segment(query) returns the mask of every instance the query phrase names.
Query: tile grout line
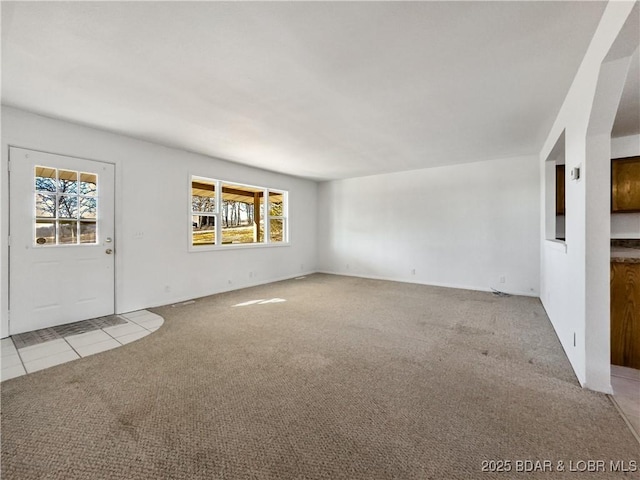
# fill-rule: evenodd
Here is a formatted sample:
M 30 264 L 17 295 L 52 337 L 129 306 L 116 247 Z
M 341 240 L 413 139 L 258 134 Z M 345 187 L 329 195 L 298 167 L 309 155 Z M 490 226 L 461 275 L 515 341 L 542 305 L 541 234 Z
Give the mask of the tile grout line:
M 23 366 L 27 374 L 30 373 L 35 373 L 33 372 L 28 372 L 26 368 L 26 363 L 31 363 L 52 357 L 58 355 L 65 353 L 67 352 L 65 351 L 60 351 L 62 352 L 57 352 L 33 359 L 28 362 L 23 362 Z M 64 337 L 60 339 L 54 339 L 57 340 L 65 340 L 65 342 L 70 347 L 72 351 L 78 355 L 79 355 L 68 342 L 67 343 Z M 62 363 L 66 363 L 76 359 L 71 359 L 73 360 L 67 360 Z M 78 358 L 84 358 L 80 356 L 79 356 Z M 49 367 L 44 367 L 47 368 L 51 368 Z M 22 347 L 25 348 L 27 347 Z M 22 357 L 21 360 L 22 362 Z M 56 365 L 51 365 L 54 366 Z
M 79 358 L 85 358 L 73 347 L 74 346 L 70 344 L 67 339 L 67 336 L 63 337 L 63 339 L 68 346 L 74 351 Z
M 27 371 L 24 360 L 23 360 L 19 350 L 15 344 L 15 342 L 12 337 L 10 337 L 15 349 L 22 366 L 23 370 L 25 371 L 25 375 L 26 375 L 30 372 L 27 372 Z
M 115 337 L 108 332 L 101 328 L 102 331 L 113 339 L 122 346 L 126 345 L 121 342 Z
M 123 315 L 119 315 L 122 317 L 126 319 L 127 321 L 128 322 L 138 326 L 142 328 L 150 333 L 153 333 L 153 331 L 143 325 L 142 325 L 138 323 L 134 320 L 130 318 Z M 140 316 L 146 316 L 144 315 L 137 315 Z M 146 311 L 148 313 L 152 313 L 147 311 Z
M 133 320 L 127 318 L 128 321 L 132 322 L 136 325 L 150 332 L 151 334 L 151 330 L 143 325 L 142 325 L 138 323 Z

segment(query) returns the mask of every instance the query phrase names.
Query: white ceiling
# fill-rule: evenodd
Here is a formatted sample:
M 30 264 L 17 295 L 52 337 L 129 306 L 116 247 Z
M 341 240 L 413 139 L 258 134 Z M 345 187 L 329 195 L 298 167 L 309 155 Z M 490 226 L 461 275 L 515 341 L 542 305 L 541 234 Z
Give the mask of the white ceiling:
M 604 9 L 605 2 L 474 2 L 195 2 L 2 2 L 2 100 L 3 104 L 253 166 L 316 179 L 332 179 L 537 153 L 565 96 Z
M 612 137 L 618 137 L 640 134 L 640 49 L 638 49 L 632 57 L 617 113 L 612 130 Z

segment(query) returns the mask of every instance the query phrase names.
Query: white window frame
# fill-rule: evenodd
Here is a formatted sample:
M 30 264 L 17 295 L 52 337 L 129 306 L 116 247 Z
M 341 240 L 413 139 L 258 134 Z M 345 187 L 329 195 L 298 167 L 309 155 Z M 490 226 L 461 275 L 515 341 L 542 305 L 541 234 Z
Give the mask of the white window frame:
M 193 252 L 233 249 L 256 248 L 270 248 L 290 245 L 289 238 L 289 195 L 287 190 L 276 188 L 252 185 L 235 181 L 228 181 L 194 174 L 190 174 L 188 178 L 188 251 Z M 265 218 L 260 219 L 264 226 L 262 242 L 222 244 L 222 222 L 221 218 L 223 197 L 222 189 L 223 185 L 241 188 L 245 187 L 260 190 L 263 194 L 264 213 Z M 193 212 L 192 187 L 193 182 L 198 180 L 213 184 L 216 190 L 214 212 Z M 193 246 L 193 215 L 215 217 L 215 244 Z M 283 196 L 283 214 L 278 216 L 269 216 L 269 190 Z M 283 220 L 283 241 L 272 242 L 270 238 L 270 220 Z
M 40 249 L 80 247 L 94 247 L 100 243 L 99 230 L 100 220 L 98 212 L 98 206 L 101 201 L 99 189 L 100 187 L 99 181 L 100 175 L 96 173 L 64 168 L 53 167 L 37 164 L 34 168 L 34 178 L 32 184 L 32 202 L 33 206 L 32 227 L 33 232 L 32 237 L 32 244 L 33 248 Z M 35 183 L 35 173 L 38 168 L 52 169 L 56 171 L 54 182 L 56 191 L 38 190 Z M 40 195 L 53 197 L 56 204 L 56 214 L 52 217 L 37 217 L 37 195 Z M 60 217 L 58 204 L 61 197 L 75 197 L 77 201 L 78 216 L 75 218 Z M 58 191 L 61 171 L 73 172 L 77 174 L 77 180 L 76 193 L 65 193 Z M 37 233 L 38 223 L 46 223 L 53 223 L 54 232 L 56 243 L 52 244 L 39 244 L 37 241 Z M 77 243 L 59 243 L 60 227 L 60 223 L 76 223 Z M 84 174 L 92 175 L 96 177 L 96 192 L 92 195 L 82 194 L 80 190 L 81 176 Z M 87 224 L 91 224 L 95 225 L 95 241 L 82 243 L 80 240 L 80 227 L 83 222 Z M 82 218 L 80 214 L 81 204 L 81 199 L 93 199 L 96 205 L 95 209 L 96 215 L 94 218 L 88 217 Z
M 288 191 L 272 188 L 270 189 L 266 189 L 265 198 L 265 220 L 264 218 L 265 226 L 265 239 L 272 244 L 279 244 L 288 243 Z M 274 216 L 270 215 L 270 195 L 269 191 L 272 191 L 283 197 L 283 207 L 282 215 Z M 283 220 L 283 242 L 271 242 L 271 231 L 270 233 L 271 220 Z

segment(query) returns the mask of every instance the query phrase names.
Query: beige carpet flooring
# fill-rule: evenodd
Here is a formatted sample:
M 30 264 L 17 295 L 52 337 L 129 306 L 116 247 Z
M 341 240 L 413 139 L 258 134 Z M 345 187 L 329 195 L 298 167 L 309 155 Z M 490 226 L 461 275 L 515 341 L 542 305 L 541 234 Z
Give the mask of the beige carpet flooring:
M 154 309 L 167 320 L 157 332 L 129 345 L 2 383 L 2 479 L 375 479 L 640 478 L 640 472 L 612 473 L 609 461 L 640 462 L 639 446 L 607 396 L 580 388 L 538 299 L 520 297 L 502 298 L 486 293 L 317 274 L 307 277 L 203 298 L 190 305 Z M 606 460 L 604 473 L 557 472 L 556 464 L 589 460 Z M 517 473 L 518 460 L 552 461 L 552 472 Z M 483 461 L 511 461 L 511 473 L 483 472 Z M 237 306 L 241 302 L 276 298 L 287 301 Z

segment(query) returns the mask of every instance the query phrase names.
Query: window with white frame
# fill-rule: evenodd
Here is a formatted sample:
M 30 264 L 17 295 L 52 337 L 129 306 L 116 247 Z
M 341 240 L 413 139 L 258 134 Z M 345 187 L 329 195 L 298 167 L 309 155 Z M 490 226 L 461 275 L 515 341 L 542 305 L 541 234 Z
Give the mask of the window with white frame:
M 197 176 L 191 176 L 191 244 L 194 249 L 209 246 L 255 244 L 282 244 L 288 242 L 287 205 L 287 192 L 268 188 L 234 183 Z
M 97 244 L 96 232 L 97 228 L 98 196 L 97 192 L 98 178 L 97 174 L 59 169 L 43 166 L 36 166 L 34 171 L 35 203 L 35 246 Z

